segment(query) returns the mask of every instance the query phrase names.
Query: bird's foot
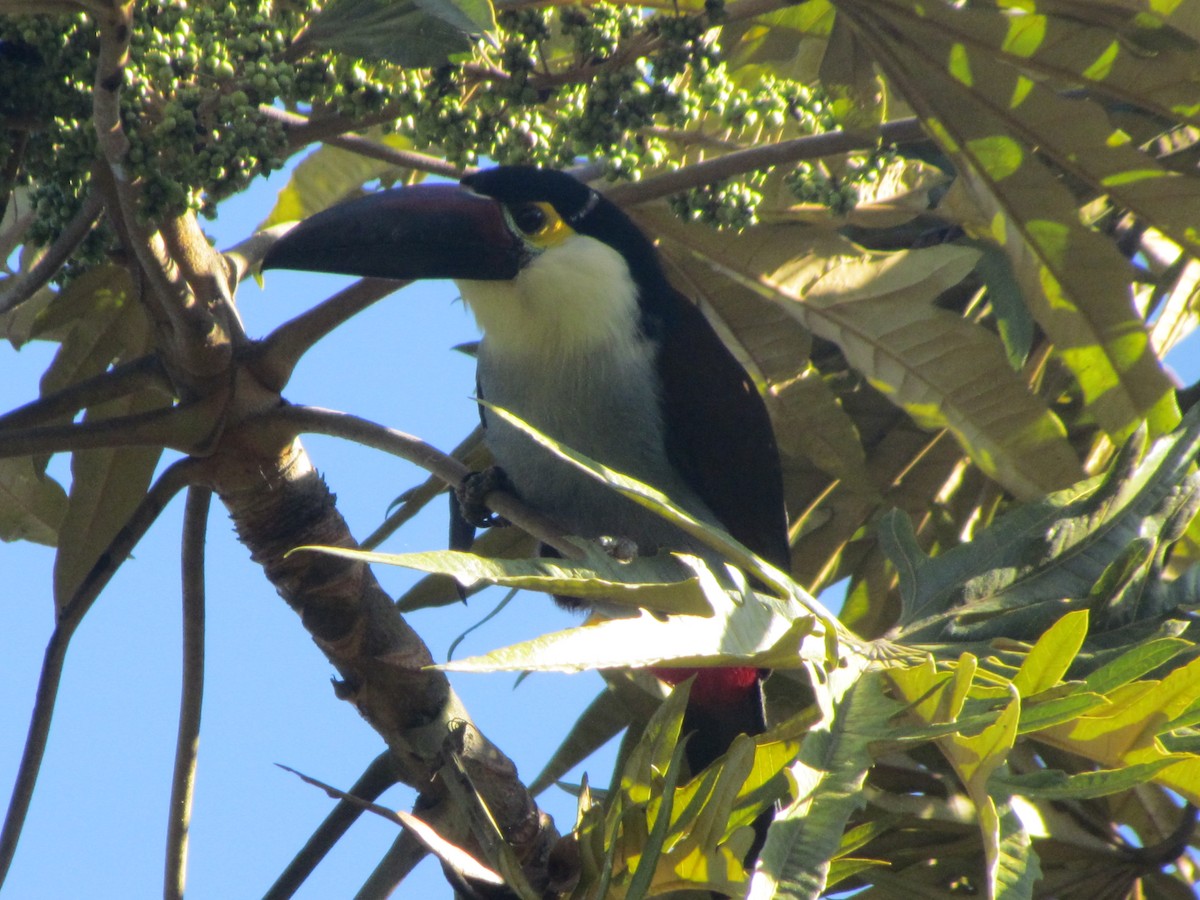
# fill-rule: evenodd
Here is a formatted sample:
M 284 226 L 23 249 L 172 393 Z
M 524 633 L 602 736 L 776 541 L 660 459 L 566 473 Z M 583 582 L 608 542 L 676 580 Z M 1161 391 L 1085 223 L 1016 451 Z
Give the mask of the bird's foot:
M 481 471 L 469 473 L 455 490 L 455 494 L 461 515 L 469 524 L 477 528 L 501 527 L 508 526 L 509 522 L 492 511 L 486 504 L 486 497 L 494 491 L 500 490 L 512 492 L 512 484 L 503 469 L 497 466 L 492 466 Z
M 631 562 L 637 559 L 639 553 L 637 544 L 630 538 L 604 535 L 597 538 L 597 543 L 606 554 L 619 562 Z

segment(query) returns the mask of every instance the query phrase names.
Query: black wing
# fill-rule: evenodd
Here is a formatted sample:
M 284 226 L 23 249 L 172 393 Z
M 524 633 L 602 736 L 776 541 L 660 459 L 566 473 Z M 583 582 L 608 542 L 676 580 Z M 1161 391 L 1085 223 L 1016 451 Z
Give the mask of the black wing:
M 672 299 L 656 305 L 671 321 L 661 330 L 658 363 L 663 393 L 662 400 L 668 458 L 731 535 L 767 561 L 787 572 L 790 568 L 788 528 L 779 455 L 766 408 L 751 379 L 711 327 L 698 307 L 674 290 Z

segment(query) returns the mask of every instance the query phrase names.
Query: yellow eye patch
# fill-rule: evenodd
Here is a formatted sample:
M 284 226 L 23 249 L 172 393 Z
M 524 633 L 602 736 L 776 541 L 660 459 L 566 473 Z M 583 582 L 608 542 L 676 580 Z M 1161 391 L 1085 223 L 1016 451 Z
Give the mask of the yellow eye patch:
M 506 215 L 516 232 L 520 234 L 525 241 L 537 248 L 544 249 L 560 244 L 576 232 L 556 212 L 552 204 L 545 202 L 522 203 L 506 207 Z

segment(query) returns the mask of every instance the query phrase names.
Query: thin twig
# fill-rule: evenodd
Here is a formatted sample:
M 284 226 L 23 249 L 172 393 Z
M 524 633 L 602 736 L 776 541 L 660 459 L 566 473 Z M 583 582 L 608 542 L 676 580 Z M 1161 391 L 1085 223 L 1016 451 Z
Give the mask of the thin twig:
M 73 415 L 82 409 L 149 387 L 160 386 L 169 391 L 169 381 L 160 361 L 156 356 L 148 355 L 121 365 L 50 395 L 31 402 L 0 416 L 0 430 L 27 427 L 60 416 Z
M 285 423 L 301 432 L 320 433 L 342 438 L 401 457 L 427 470 L 453 487 L 459 487 L 471 470 L 459 461 L 415 437 L 346 413 L 312 407 L 284 406 L 266 413 L 259 420 L 263 425 Z M 556 523 L 528 507 L 511 494 L 503 491 L 491 491 L 484 499 L 489 508 L 569 559 L 578 560 L 584 556 L 579 547 L 569 541 Z
M 13 283 L 0 294 L 0 314 L 7 313 L 31 297 L 54 277 L 90 232 L 106 207 L 100 191 L 92 190 L 85 199 L 84 203 L 41 257 L 27 273 L 14 279 Z
M 788 163 L 871 148 L 882 142 L 886 145 L 918 141 L 927 139 L 918 119 L 908 118 L 884 124 L 874 133 L 835 131 L 736 151 L 634 183 L 621 184 L 604 191 L 606 197 L 619 205 L 630 206 L 678 193 L 748 172 Z
M 205 642 L 205 583 L 204 574 L 205 542 L 212 494 L 210 489 L 193 485 L 189 488 L 184 515 L 181 561 L 182 569 L 183 630 L 181 699 L 169 810 L 163 897 L 183 899 L 186 882 L 186 868 L 203 694 Z
M 414 487 L 403 496 L 403 502 L 370 535 L 360 542 L 361 548 L 369 550 L 374 549 L 423 509 L 434 498 L 443 492 L 446 486 L 442 480 L 436 477 L 431 477 L 421 484 Z M 470 461 L 469 457 L 473 455 L 482 455 L 482 448 L 484 432 L 482 426 L 478 426 L 451 451 L 451 456 L 466 463 Z
M 335 133 L 322 135 L 315 127 L 305 132 L 300 129 L 316 124 L 302 116 L 268 106 L 260 106 L 259 111 L 265 117 L 281 123 L 290 134 L 294 132 L 305 136 L 305 143 L 315 140 L 368 157 L 378 159 L 397 166 L 457 179 L 472 169 L 455 166 L 439 158 L 422 153 L 389 147 L 358 135 Z M 348 126 L 344 130 L 362 129 L 363 121 L 349 122 L 338 119 L 336 127 Z
M 2 884 L 13 859 L 28 811 L 44 755 L 66 655 L 73 634 L 103 589 L 168 503 L 183 488 L 196 481 L 202 462 L 191 458 L 176 462 L 164 471 L 68 601 L 59 611 L 57 623 L 46 648 L 28 733 L 0 838 L 0 884 Z
M 329 145 L 400 167 L 412 169 L 457 180 L 467 174 L 477 171 L 478 167 L 472 166 L 458 166 L 428 155 L 387 146 L 357 135 L 344 135 L 325 139 L 323 142 Z
M 307 118 L 290 112 L 280 115 L 281 111 L 269 106 L 260 106 L 259 111 L 267 118 L 273 119 L 283 125 L 290 149 L 295 150 L 316 142 L 322 142 L 329 138 L 392 122 L 403 113 L 398 107 L 388 107 L 360 117 L 329 114 Z
M 408 284 L 408 281 L 373 278 L 363 278 L 278 327 L 250 350 L 247 361 L 260 383 L 278 392 L 286 386 L 298 361 L 314 344 L 351 317 L 374 303 Z
M 740 141 L 724 138 L 698 130 L 688 130 L 658 126 L 649 126 L 638 130 L 638 134 L 659 138 L 681 144 L 713 147 L 728 151 L 735 151 L 743 148 L 744 144 Z
M 310 874 L 365 810 L 361 804 L 345 799 L 341 799 L 265 894 L 263 900 L 284 900 L 293 896 Z M 348 793 L 361 801 L 374 802 L 389 788 L 398 783 L 394 757 L 389 750 L 373 759 Z

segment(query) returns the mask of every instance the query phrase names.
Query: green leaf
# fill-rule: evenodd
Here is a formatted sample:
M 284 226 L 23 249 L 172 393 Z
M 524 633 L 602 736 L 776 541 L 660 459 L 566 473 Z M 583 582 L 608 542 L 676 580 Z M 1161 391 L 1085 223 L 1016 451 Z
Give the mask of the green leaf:
M 892 81 L 918 113 L 953 162 L 980 213 L 974 217 L 1009 256 L 1029 307 L 1080 384 L 1087 409 L 1114 439 L 1123 439 L 1145 418 L 1156 435 L 1171 429 L 1178 420 L 1172 387 L 1148 341 L 1144 325 L 1132 307 L 1132 269 L 1110 241 L 1082 223 L 1075 201 L 1058 176 L 1037 158 L 1031 148 L 1060 149 L 1059 163 L 1074 167 L 1086 145 L 1088 159 L 1107 151 L 1099 137 L 1089 130 L 1070 140 L 1061 136 L 1075 133 L 1075 118 L 1091 122 L 1087 100 L 1077 104 L 1057 98 L 1052 91 L 1017 68 L 996 64 L 986 47 L 954 39 L 953 30 L 990 16 L 1000 34 L 1009 35 L 1032 18 L 999 10 L 967 17 L 964 10 L 912 0 L 890 0 L 868 7 L 848 3 L 840 10 L 851 17 Z M 1107 174 L 1095 173 L 1095 180 L 1113 179 L 1112 163 L 1105 162 Z M 1132 164 L 1125 158 L 1117 167 L 1129 172 Z
M 998 773 L 991 780 L 989 788 L 996 796 L 1015 795 L 1044 800 L 1085 800 L 1119 793 L 1150 782 L 1156 774 L 1174 762 L 1170 759 L 1160 759 L 1152 762 L 1126 766 L 1119 769 L 1107 769 L 1071 774 L 1055 770 L 1045 770 L 1024 774 Z
M 150 341 L 150 329 L 141 305 L 137 303 L 128 270 L 114 265 L 99 265 L 89 270 L 56 295 L 37 319 L 34 337 L 55 336 L 63 343 L 40 383 L 43 397 L 105 371 L 111 364 L 141 356 Z M 60 609 L 70 598 L 144 497 L 162 450 L 155 446 L 76 451 L 71 458 L 72 482 L 59 531 L 54 571 L 54 597 Z M 88 409 L 85 422 L 131 415 L 165 407 L 171 399 L 153 390 L 142 390 Z
M 1194 646 L 1190 642 L 1176 638 L 1162 638 L 1130 648 L 1111 661 L 1089 674 L 1079 690 L 1101 694 L 1106 694 L 1147 674 Z
M 750 65 L 766 65 L 781 77 L 795 78 L 803 82 L 814 80 L 835 22 L 833 5 L 827 0 L 807 0 L 781 9 L 771 10 L 754 18 L 732 22 L 721 30 L 721 43 L 734 71 Z
M 43 398 L 102 372 L 117 359 L 133 359 L 148 345 L 149 335 L 145 313 L 136 301 L 128 270 L 114 265 L 100 265 L 90 269 L 57 294 L 38 315 L 31 336 L 36 339 L 59 340 L 62 345 L 50 366 L 42 376 L 40 388 Z
M 397 609 L 404 614 L 421 609 L 447 606 L 463 602 L 458 586 L 451 572 L 424 577 L 396 601 Z M 537 541 L 519 528 L 492 528 L 487 530 L 476 539 L 471 549 L 471 554 L 490 559 L 526 559 L 537 553 Z M 457 564 L 448 560 L 447 564 L 452 568 Z
M 823 605 L 800 587 L 787 575 L 754 554 L 720 528 L 700 522 L 673 503 L 658 490 L 631 477 L 615 471 L 551 439 L 508 411 L 481 400 L 478 401 L 538 444 L 591 477 L 668 520 L 713 549 L 777 593 L 793 609 L 805 609 L 823 626 L 828 658 L 831 662 L 840 658 L 839 641 L 859 645 L 857 641 Z M 716 580 L 705 577 L 712 574 L 702 560 L 682 554 L 675 554 L 681 563 L 696 572 L 709 600 L 718 611 L 725 605 L 722 592 L 710 588 Z M 726 567 L 725 573 L 746 597 L 752 597 L 739 573 Z
M 1022 706 L 1018 729 L 1021 734 L 1034 732 L 1067 722 L 1105 706 L 1109 703 L 1102 694 L 1090 692 L 1074 692 L 1069 695 L 1047 700 L 1031 702 Z
M 54 568 L 54 591 L 56 606 L 61 609 L 70 599 L 111 542 L 144 498 L 162 451 L 162 447 L 150 446 L 76 451 L 71 460 L 72 482 L 66 510 L 59 533 L 58 551 Z M 85 421 L 135 414 L 162 407 L 164 398 L 148 392 L 139 392 L 88 410 Z
M 888 719 L 898 711 L 898 704 L 884 696 L 880 673 L 872 672 L 860 676 L 837 701 L 833 720 L 814 730 L 804 739 L 799 756 L 791 771 L 796 780 L 796 800 L 775 816 L 751 883 L 749 897 L 816 898 L 824 890 L 831 860 L 836 855 L 849 817 L 867 801 L 861 789 L 872 760 L 869 750 L 871 742 L 886 738 Z
M 1042 875 L 1040 860 L 1032 845 L 1032 839 L 1010 804 L 1004 803 L 998 807 L 998 839 L 994 864 L 989 870 L 989 895 L 997 900 L 1033 900 L 1035 884 Z
M 1017 674 L 1011 681 L 1023 698 L 1031 698 L 1057 685 L 1065 675 L 1082 646 L 1088 632 L 1088 615 L 1085 610 L 1067 614 L 1057 622 L 1041 637 L 1030 651 Z
M 906 641 L 926 640 L 949 626 L 957 636 L 983 637 L 993 634 L 1036 640 L 1071 600 L 1083 605 L 1110 562 L 1132 543 L 1169 527 L 1177 510 L 1192 502 L 1192 489 L 1179 485 L 1191 483 L 1190 468 L 1200 445 L 1200 408 L 1192 410 L 1178 431 L 1155 442 L 1139 463 L 1140 441 L 1130 441 L 1105 475 L 1009 512 L 967 542 L 929 559 L 917 548 L 910 523 L 899 513 L 888 514 L 880 526 L 879 537 L 896 566 L 900 582 Z M 1104 622 L 1102 610 L 1092 610 L 1092 630 L 1129 624 L 1123 616 Z M 1004 617 L 1005 612 L 1032 612 L 1033 618 L 1021 620 L 1020 630 Z M 1147 608 L 1141 615 L 1156 615 L 1160 612 Z
M 635 617 L 591 621 L 582 626 L 551 633 L 486 654 L 445 664 L 442 668 L 452 671 L 488 672 L 525 670 L 575 672 L 599 668 L 664 666 L 679 668 L 730 665 L 776 668 L 803 668 L 805 663 L 825 665 L 826 643 L 818 621 L 801 607 L 768 597 L 744 597 L 734 610 L 713 616 L 671 615 L 664 620 L 644 611 Z
M 0 460 L 0 540 L 7 541 L 27 540 L 51 546 L 57 543 L 58 531 L 67 508 L 67 496 L 61 485 L 37 469 L 31 458 L 12 458 Z
M 296 550 L 313 550 L 366 562 L 400 566 L 452 577 L 468 590 L 483 583 L 591 599 L 601 599 L 624 605 L 653 609 L 660 612 L 712 615 L 711 592 L 723 593 L 710 577 L 707 584 L 699 577 L 686 578 L 672 555 L 642 557 L 627 563 L 617 561 L 595 546 L 581 542 L 587 557 L 581 563 L 550 557 L 527 559 L 491 559 L 460 551 L 437 551 L 403 554 L 392 554 L 332 547 L 303 547 Z
M 255 230 L 261 230 L 283 223 L 302 220 L 339 202 L 361 195 L 363 185 L 376 179 L 384 178 L 409 184 L 416 183 L 424 175 L 359 153 L 328 145 L 320 145 L 306 156 L 292 171 L 287 184 L 280 190 L 273 208 Z M 412 149 L 412 141 L 403 134 L 370 134 L 372 139 L 384 146 L 401 150 Z
M 446 63 L 451 55 L 469 50 L 473 46 L 469 36 L 494 29 L 495 25 L 491 4 L 486 0 L 345 0 L 334 0 L 311 19 L 300 40 L 302 44 L 372 60 L 383 60 L 407 67 L 433 67 Z
M 759 226 L 736 236 L 680 225 L 662 231 L 667 240 L 678 243 L 722 273 L 780 305 L 815 334 L 837 344 L 852 366 L 890 399 L 926 428 L 949 428 L 972 458 L 987 472 L 1020 496 L 1034 497 L 1076 481 L 1083 474 L 1060 421 L 1014 372 L 996 335 L 932 303 L 941 292 L 958 284 L 971 272 L 980 254 L 968 247 L 945 246 L 887 254 L 833 256 L 824 242 L 806 255 L 814 236 L 801 226 Z

